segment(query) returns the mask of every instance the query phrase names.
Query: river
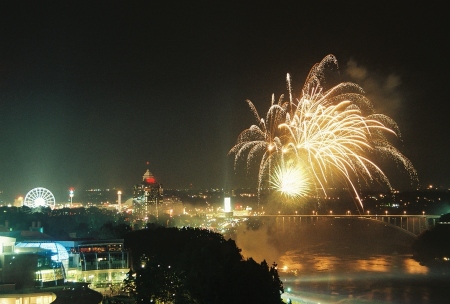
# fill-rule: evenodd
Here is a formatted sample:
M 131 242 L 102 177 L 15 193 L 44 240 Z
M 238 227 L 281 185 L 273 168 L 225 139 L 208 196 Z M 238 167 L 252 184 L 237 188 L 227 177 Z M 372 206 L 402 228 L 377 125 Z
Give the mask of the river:
M 258 262 L 265 260 L 270 264 L 276 263 L 286 292 L 282 296 L 285 301 L 289 298 L 295 303 L 321 303 L 419 303 L 423 304 L 450 303 L 450 281 L 448 276 L 440 272 L 431 271 L 428 267 L 421 265 L 412 258 L 410 247 L 415 238 L 397 229 L 373 220 L 339 218 L 319 221 L 312 224 L 285 223 L 278 220 L 267 220 L 238 228 L 235 237 L 236 242 L 245 258 L 252 258 Z

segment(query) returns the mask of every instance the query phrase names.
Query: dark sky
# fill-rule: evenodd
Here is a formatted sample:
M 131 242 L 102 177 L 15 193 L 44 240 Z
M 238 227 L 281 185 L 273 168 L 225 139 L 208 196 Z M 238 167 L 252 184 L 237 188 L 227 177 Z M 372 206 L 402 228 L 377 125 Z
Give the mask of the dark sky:
M 398 148 L 415 164 L 421 184 L 450 187 L 449 135 L 448 18 L 446 8 L 408 1 L 354 1 L 275 1 L 263 4 L 259 1 L 0 1 L 0 189 L 17 197 L 36 187 L 44 187 L 63 194 L 70 186 L 76 189 L 117 187 L 130 194 L 132 185 L 140 181 L 149 161 L 149 169 L 165 188 L 186 188 L 233 187 L 242 183 L 233 170 L 231 156 L 227 156 L 239 133 L 255 121 L 245 101 L 250 98 L 262 114 L 268 110 L 272 93 L 277 97 L 286 93 L 286 74 L 290 72 L 294 93 L 299 93 L 310 68 L 328 54 L 334 54 L 339 62 L 339 81 L 354 81 L 363 87 L 377 110 L 394 118 L 402 131 L 403 141 Z

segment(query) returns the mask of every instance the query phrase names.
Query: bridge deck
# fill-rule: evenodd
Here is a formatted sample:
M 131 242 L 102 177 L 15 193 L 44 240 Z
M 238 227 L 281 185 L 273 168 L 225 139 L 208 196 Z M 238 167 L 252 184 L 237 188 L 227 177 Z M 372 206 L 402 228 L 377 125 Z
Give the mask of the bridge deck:
M 385 222 L 387 224 L 401 229 L 410 234 L 417 235 L 437 224 L 436 223 L 437 219 L 439 219 L 441 215 L 429 215 L 421 214 L 415 215 L 397 214 L 399 215 L 392 214 L 370 215 L 372 214 L 362 215 L 356 215 L 346 214 L 342 215 L 326 214 L 322 215 L 316 214 L 309 215 L 301 214 L 283 214 L 267 215 L 256 215 L 253 217 L 270 217 L 278 220 L 298 222 L 301 223 L 310 223 L 328 218 L 356 218 L 374 220 Z M 240 218 L 244 216 L 236 216 Z

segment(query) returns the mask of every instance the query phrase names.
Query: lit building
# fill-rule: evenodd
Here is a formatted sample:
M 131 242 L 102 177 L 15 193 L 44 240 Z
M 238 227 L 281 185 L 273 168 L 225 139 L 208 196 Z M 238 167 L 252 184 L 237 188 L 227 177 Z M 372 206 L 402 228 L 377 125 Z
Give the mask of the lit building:
M 30 242 L 26 241 L 21 242 L 17 242 L 15 245 L 15 250 L 18 252 L 23 252 L 36 250 L 43 249 L 48 251 L 52 261 L 57 264 L 62 264 L 63 277 L 65 277 L 65 273 L 68 268 L 69 257 L 67 252 L 65 248 L 60 244 L 56 242 L 50 241 L 32 241 Z
M 120 283 L 124 280 L 130 268 L 129 253 L 123 247 L 123 239 L 105 240 L 87 240 L 83 239 L 67 240 L 57 240 L 37 231 L 0 232 L 0 254 L 0 283 L 11 282 L 15 283 L 15 288 L 51 286 L 59 285 L 65 282 L 84 282 L 92 284 L 92 287 Z
M 67 281 L 78 282 L 89 282 L 94 286 L 103 284 L 120 283 L 125 279 L 126 275 L 130 268 L 129 263 L 129 253 L 123 247 L 123 239 L 116 239 L 114 240 L 78 240 L 58 241 L 61 245 L 65 247 L 69 256 L 69 265 L 67 273 Z
M 135 185 L 133 191 L 134 211 L 139 217 L 144 218 L 148 218 L 149 214 L 158 217 L 159 210 L 158 204 L 161 204 L 163 196 L 163 190 L 162 185 L 158 183 L 151 172 L 147 169 L 140 184 Z
M 14 283 L 14 289 L 61 285 L 65 280 L 64 268 L 61 262 L 56 261 L 53 257 L 54 254 L 51 250 L 40 247 L 17 248 L 15 243 L 16 239 L 11 237 L 0 236 L 0 283 Z
M 6 304 L 29 303 L 39 303 L 46 304 L 53 303 L 56 299 L 56 294 L 52 292 L 48 292 L 42 291 L 31 293 L 24 293 L 22 292 L 18 293 L 14 293 L 14 291 L 9 289 L 4 290 L 0 289 L 1 296 L 0 301 L 1 304 Z

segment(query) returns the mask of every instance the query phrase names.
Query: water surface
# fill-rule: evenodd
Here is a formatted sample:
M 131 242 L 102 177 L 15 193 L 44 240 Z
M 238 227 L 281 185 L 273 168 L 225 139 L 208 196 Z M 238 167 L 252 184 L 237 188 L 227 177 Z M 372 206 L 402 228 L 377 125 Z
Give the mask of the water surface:
M 279 219 L 271 221 L 267 220 L 256 228 L 240 227 L 235 237 L 237 245 L 241 248 L 244 257 L 251 257 L 258 262 L 265 260 L 270 264 L 276 263 L 285 289 L 284 299 L 290 298 L 295 303 L 419 303 L 423 304 L 450 303 L 450 279 L 440 271 L 433 271 L 414 260 L 410 250 L 414 237 L 383 223 L 368 220 L 346 219 L 331 219 L 307 224 L 291 223 Z

